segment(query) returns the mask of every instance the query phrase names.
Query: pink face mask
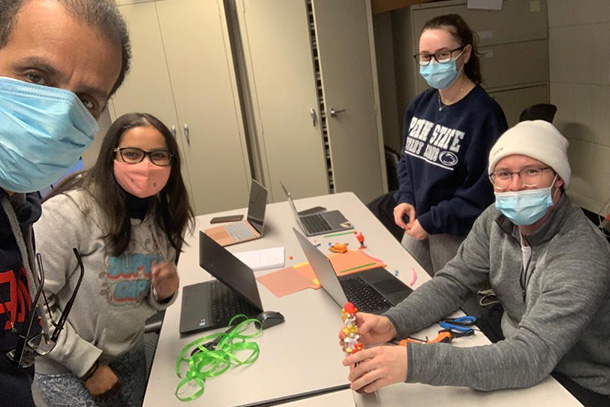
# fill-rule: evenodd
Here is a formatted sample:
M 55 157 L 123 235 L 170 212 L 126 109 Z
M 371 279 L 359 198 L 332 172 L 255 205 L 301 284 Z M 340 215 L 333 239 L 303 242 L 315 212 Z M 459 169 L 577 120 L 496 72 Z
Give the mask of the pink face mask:
M 124 162 L 114 161 L 114 174 L 115 178 L 121 187 L 127 192 L 139 198 L 146 198 L 155 195 L 165 187 L 170 175 L 171 167 L 158 166 L 146 159 L 141 162 L 136 164 L 129 164 Z

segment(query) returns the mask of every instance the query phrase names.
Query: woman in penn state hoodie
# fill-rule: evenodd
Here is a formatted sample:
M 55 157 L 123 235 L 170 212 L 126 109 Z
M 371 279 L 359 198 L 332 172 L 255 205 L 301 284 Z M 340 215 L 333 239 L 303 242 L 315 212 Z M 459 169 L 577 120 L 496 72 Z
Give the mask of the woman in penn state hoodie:
M 39 250 L 43 252 L 46 277 L 45 291 L 55 318 L 73 292 L 80 270 L 72 249 L 79 250 L 84 266 L 84 277 L 65 328 L 56 347 L 46 356 L 36 361 L 36 379 L 48 405 L 75 406 L 106 406 L 137 407 L 141 405 L 146 383 L 146 365 L 143 338 L 145 320 L 174 301 L 179 286 L 176 263 L 188 224 L 193 225 L 193 216 L 180 170 L 181 162 L 177 144 L 170 130 L 153 115 L 142 113 L 131 113 L 121 117 L 112 124 L 103 141 L 98 159 L 93 168 L 65 180 L 43 204 L 43 214 L 35 228 Z
M 420 94 L 410 103 L 405 114 L 403 132 L 403 150 L 398 165 L 399 189 L 394 196 L 397 204 L 393 210 L 394 222 L 405 231 L 401 243 L 431 276 L 456 254 L 458 247 L 470 230 L 475 220 L 493 201 L 493 192 L 487 177 L 487 156 L 494 142 L 507 128 L 507 123 L 500 105 L 488 95 L 481 85 L 482 80 L 477 50 L 476 35 L 459 15 L 450 14 L 436 17 L 426 23 L 420 35 L 419 52 L 414 56 L 420 67 L 420 73 L 431 87 Z

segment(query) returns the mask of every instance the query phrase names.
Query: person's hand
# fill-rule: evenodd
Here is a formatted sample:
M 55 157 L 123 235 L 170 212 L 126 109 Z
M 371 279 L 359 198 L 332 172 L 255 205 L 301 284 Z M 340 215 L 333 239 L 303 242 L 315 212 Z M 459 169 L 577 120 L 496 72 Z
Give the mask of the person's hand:
M 100 363 L 93 375 L 84 382 L 86 388 L 92 396 L 101 396 L 115 388 L 119 383 L 119 379 L 109 366 Z
M 393 211 L 394 219 L 396 224 L 400 227 L 405 230 L 409 230 L 412 226 L 412 225 L 416 218 L 416 213 L 415 208 L 413 205 L 406 203 L 401 203 L 396 206 Z M 409 222 L 407 223 L 404 222 L 404 217 L 406 216 L 409 218 Z
M 385 343 L 396 337 L 396 330 L 390 321 L 387 317 L 366 313 L 356 312 L 356 322 L 361 343 L 368 345 Z M 343 329 L 339 331 L 340 345 L 343 346 Z
M 415 220 L 410 229 L 406 230 L 406 233 L 414 239 L 417 240 L 423 240 L 427 239 L 429 235 L 428 234 L 423 228 L 420 223 L 419 220 Z
M 348 378 L 351 383 L 350 388 L 355 391 L 362 390 L 367 393 L 371 393 L 381 388 L 392 384 L 405 382 L 407 377 L 407 353 L 405 347 L 399 346 L 386 345 L 364 349 L 345 358 L 343 362 L 343 366 L 350 366 L 350 371 Z
M 155 289 L 157 296 L 156 301 L 162 301 L 172 296 L 179 287 L 179 279 L 176 267 L 173 262 L 164 261 L 160 264 L 153 263 L 151 270 L 151 276 L 153 288 Z

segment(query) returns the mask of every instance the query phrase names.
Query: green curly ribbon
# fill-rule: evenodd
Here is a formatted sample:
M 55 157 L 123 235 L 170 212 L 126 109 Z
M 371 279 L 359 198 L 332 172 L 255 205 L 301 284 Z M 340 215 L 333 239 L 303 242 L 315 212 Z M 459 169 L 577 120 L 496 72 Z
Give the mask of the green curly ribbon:
M 254 341 L 249 342 L 246 340 L 259 336 L 263 328 L 257 319 L 249 319 L 246 315 L 240 314 L 233 317 L 228 326 L 233 326 L 234 320 L 241 318 L 245 319 L 228 332 L 216 333 L 202 337 L 186 345 L 181 351 L 178 357 L 175 368 L 178 377 L 183 377 L 180 371 L 181 363 L 188 363 L 189 369 L 177 386 L 175 395 L 181 402 L 189 401 L 199 398 L 204 393 L 206 379 L 218 376 L 225 372 L 232 366 L 250 365 L 256 361 L 260 352 L 258 344 Z M 198 390 L 190 396 L 183 397 L 183 387 L 192 383 L 198 386 Z M 215 350 L 209 350 L 204 347 L 205 343 L 219 339 Z M 257 328 L 256 332 L 250 335 L 243 334 L 251 322 Z M 249 351 L 249 356 L 242 360 L 235 354 L 242 351 Z M 190 356 L 195 347 L 200 351 Z

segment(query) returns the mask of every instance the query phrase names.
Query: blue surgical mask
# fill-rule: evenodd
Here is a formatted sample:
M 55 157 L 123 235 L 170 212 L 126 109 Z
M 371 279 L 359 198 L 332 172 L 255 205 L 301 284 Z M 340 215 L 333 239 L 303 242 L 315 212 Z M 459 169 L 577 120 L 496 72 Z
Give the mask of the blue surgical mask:
M 433 60 L 427 65 L 420 65 L 420 73 L 426 81 L 428 85 L 436 89 L 445 89 L 451 86 L 455 81 L 460 73 L 457 69 L 456 64 L 456 59 L 452 59 L 450 62 L 441 64 Z
M 0 77 L 0 153 L 0 187 L 12 192 L 35 192 L 56 181 L 70 168 L 75 165 L 83 152 L 91 143 L 98 129 L 97 122 L 74 93 L 66 90 L 39 85 L 4 77 Z
M 538 189 L 509 192 L 495 192 L 496 201 L 494 206 L 516 225 L 531 225 L 542 218 L 547 211 L 553 204 L 551 193 L 551 187 Z

